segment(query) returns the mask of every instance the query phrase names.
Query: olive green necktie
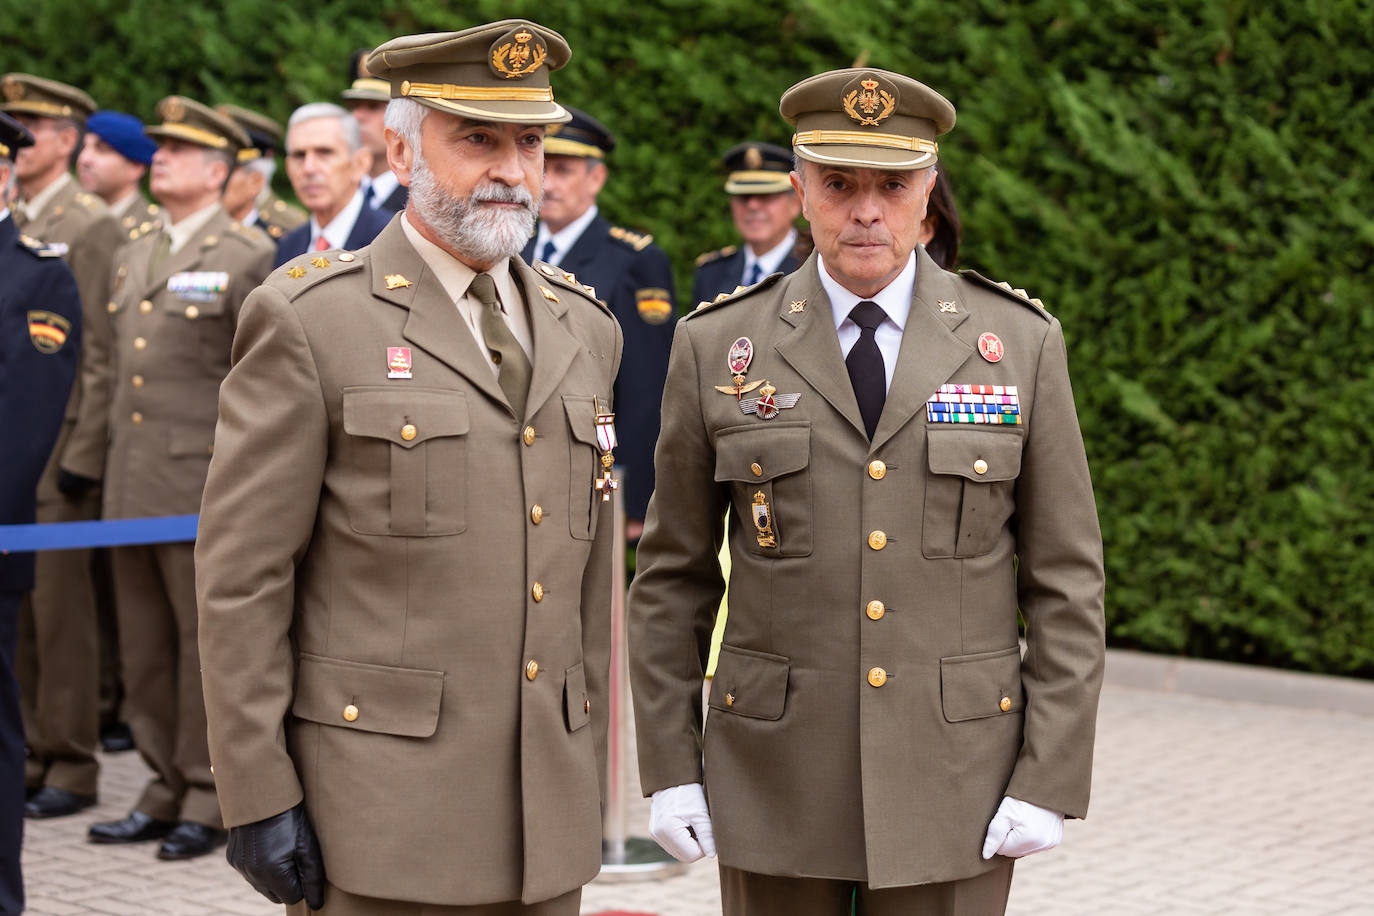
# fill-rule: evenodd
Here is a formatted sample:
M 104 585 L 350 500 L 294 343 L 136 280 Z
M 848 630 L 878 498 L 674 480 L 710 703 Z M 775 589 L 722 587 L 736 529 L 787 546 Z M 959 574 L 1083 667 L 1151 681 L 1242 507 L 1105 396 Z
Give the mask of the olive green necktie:
M 171 236 L 165 231 L 161 231 L 158 236 L 149 260 L 148 273 L 148 279 L 150 282 L 157 273 L 170 254 L 171 244 Z
M 531 375 L 531 366 L 527 356 L 508 326 L 497 298 L 494 280 L 489 274 L 482 273 L 475 276 L 468 291 L 483 304 L 481 328 L 486 345 L 498 367 L 498 381 L 510 404 L 514 407 L 517 417 L 523 418 Z

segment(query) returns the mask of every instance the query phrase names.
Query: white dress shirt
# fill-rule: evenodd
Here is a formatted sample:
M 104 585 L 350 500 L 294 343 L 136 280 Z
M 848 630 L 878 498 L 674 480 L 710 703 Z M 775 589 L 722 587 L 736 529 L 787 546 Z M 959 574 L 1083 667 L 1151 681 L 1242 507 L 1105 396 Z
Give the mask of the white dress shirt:
M 540 220 L 536 237 L 533 259 L 544 260 L 553 265 L 558 265 L 585 230 L 598 214 L 598 208 L 594 203 L 586 212 L 556 233 L 550 233 L 545 223 Z M 554 251 L 550 257 L 544 258 L 542 254 L 546 244 L 551 239 L 554 244 Z
M 321 232 L 330 248 L 337 249 L 346 248 L 346 243 L 364 204 L 363 190 L 361 184 L 347 204 L 322 231 L 313 213 L 310 218 L 310 238 L 307 251 L 312 251 L 316 249 Z
M 873 301 L 882 308 L 887 316 L 875 331 L 875 339 L 883 358 L 886 380 L 886 389 L 890 389 L 900 349 L 903 330 L 910 311 L 916 276 L 916 258 L 913 250 L 906 266 L 886 287 L 875 295 L 865 299 L 847 290 L 829 275 L 822 258 L 818 255 L 818 267 L 821 284 L 829 299 L 842 353 L 846 357 L 859 339 L 862 329 L 848 317 L 850 312 L 860 301 Z
M 781 263 L 795 245 L 798 234 L 796 229 L 792 228 L 781 243 L 759 256 L 755 255 L 749 245 L 744 245 L 745 261 L 744 267 L 739 283 L 748 285 L 752 272 L 753 266 L 757 263 L 760 269 L 758 279 L 760 280 L 779 270 Z

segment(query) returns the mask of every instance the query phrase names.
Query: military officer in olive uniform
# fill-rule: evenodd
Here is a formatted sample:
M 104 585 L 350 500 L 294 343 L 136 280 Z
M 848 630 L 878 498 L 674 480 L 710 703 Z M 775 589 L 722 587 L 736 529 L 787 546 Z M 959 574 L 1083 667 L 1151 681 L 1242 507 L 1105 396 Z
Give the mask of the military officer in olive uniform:
M 219 384 L 227 370 L 241 303 L 269 272 L 274 248 L 265 233 L 232 220 L 218 203 L 223 184 L 248 138 L 233 121 L 193 100 L 171 95 L 158 105 L 162 123 L 147 130 L 159 142 L 149 186 L 165 212 L 166 222 L 121 249 L 110 308 L 113 325 L 112 360 L 98 368 L 109 376 L 113 394 L 104 514 L 115 519 L 197 513 L 212 450 Z M 93 825 L 89 839 L 99 843 L 126 843 L 162 838 L 158 857 L 177 860 L 203 854 L 223 842 L 224 834 L 209 763 L 197 649 L 193 546 L 185 542 L 113 548 L 112 556 L 128 716 L 138 749 L 155 774 L 126 819 Z
M 727 176 L 725 185 L 735 226 L 743 241 L 741 246 L 732 245 L 698 256 L 693 277 L 693 302 L 711 302 L 721 293 L 731 294 L 741 285 L 752 285 L 773 272 L 791 273 L 799 267 L 812 250 L 810 234 L 798 230 L 795 223 L 800 214 L 800 203 L 788 177 L 792 167 L 791 152 L 772 144 L 750 141 L 733 146 L 722 157 Z
M 628 538 L 637 540 L 654 482 L 653 451 L 659 428 L 659 409 L 676 314 L 675 278 L 667 255 L 646 235 L 613 225 L 600 215 L 596 199 L 608 176 L 606 158 L 615 148 L 615 138 L 603 124 L 585 113 L 570 107 L 571 122 L 551 126 L 545 146 L 546 159 L 543 203 L 537 235 L 525 246 L 521 256 L 529 263 L 544 262 L 576 275 L 582 283 L 590 285 L 616 316 L 625 335 L 625 358 L 616 387 L 618 424 L 622 434 L 618 460 L 625 468 L 625 507 Z
M 622 344 L 613 316 L 577 280 L 546 264 L 532 269 L 516 255 L 534 228 L 543 164 L 544 125 L 568 120 L 550 88 L 549 71 L 565 65 L 570 49 L 558 33 L 526 21 L 508 20 L 461 31 L 396 38 L 373 52 L 367 67 L 390 85 L 388 160 L 410 189 L 407 209 L 362 250 L 306 253 L 279 268 L 245 305 L 220 400 L 220 416 L 196 549 L 203 673 L 217 788 L 230 835 L 229 859 L 256 888 L 297 915 L 322 905 L 326 916 L 488 916 L 577 914 L 581 887 L 600 871 L 600 789 L 605 759 L 612 517 L 603 498 L 614 457 L 613 386 Z
M 33 132 L 35 142 L 16 156 L 15 171 L 22 199 L 11 208 L 16 228 L 60 252 L 75 276 L 83 305 L 82 367 L 70 395 L 63 425 L 38 489 L 38 520 L 49 523 L 92 520 L 99 517 L 109 391 L 86 378 L 85 365 L 108 347 L 108 325 L 104 308 L 109 298 L 113 254 L 125 236 L 103 201 L 82 189 L 68 172 L 84 123 L 97 106 L 85 92 L 66 84 L 13 72 L 0 80 L 4 101 L 0 107 Z M 97 585 L 91 550 L 46 551 L 36 556 L 36 585 L 21 607 L 18 659 L 30 752 L 25 781 L 36 792 L 28 807 L 29 816 L 61 816 L 87 807 L 95 802 L 98 772 L 95 749 L 98 738 L 99 692 Z
M 10 212 L 0 197 L 0 333 L 0 429 L 6 433 L 0 441 L 0 472 L 6 484 L 0 488 L 0 525 L 31 524 L 36 520 L 36 486 L 60 429 L 77 366 L 82 316 L 79 294 L 70 269 L 62 262 L 59 251 L 19 235 Z M 24 899 L 20 860 L 24 798 L 25 740 L 15 669 L 16 622 L 21 596 L 34 585 L 34 553 L 0 553 L 0 912 L 17 914 L 23 911 Z M 8 186 L 17 150 L 32 145 L 34 136 L 13 117 L 0 112 L 0 189 Z
M 1004 912 L 1014 857 L 1052 848 L 1062 836 L 1062 819 L 1087 813 L 1096 710 L 1104 660 L 1103 573 L 1099 530 L 1058 321 L 1018 289 L 940 270 L 917 243 L 938 156 L 935 138 L 952 128 L 955 108 L 937 92 L 909 77 L 871 68 L 827 72 L 792 86 L 780 101 L 801 164 L 793 179 L 817 247 L 799 271 L 764 281 L 682 320 L 675 339 L 657 461 L 662 487 L 652 502 L 630 601 L 629 635 L 642 786 L 652 796 L 650 833 L 684 860 L 719 851 L 725 914 L 849 914 L 855 893 L 858 913 L 990 915 Z M 729 615 L 702 736 L 701 687 L 711 625 L 723 588 L 715 558 L 724 514 L 730 515 Z M 1018 608 L 1026 623 L 1027 656 L 1018 649 Z
M 236 123 L 249 137 L 250 145 L 239 151 L 236 166 L 223 195 L 222 204 L 231 217 L 245 225 L 259 227 L 275 241 L 309 220 L 305 209 L 282 200 L 272 189 L 271 184 L 277 165 L 276 154 L 282 143 L 283 131 L 281 125 L 267 116 L 235 105 L 221 104 L 216 110 Z

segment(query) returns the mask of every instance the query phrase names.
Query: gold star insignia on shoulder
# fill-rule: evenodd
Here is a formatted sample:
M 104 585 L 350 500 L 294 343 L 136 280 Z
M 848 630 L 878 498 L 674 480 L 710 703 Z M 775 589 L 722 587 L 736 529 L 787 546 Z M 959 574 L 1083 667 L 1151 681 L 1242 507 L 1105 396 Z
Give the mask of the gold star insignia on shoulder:
M 410 286 L 412 282 L 400 274 L 391 274 L 385 276 L 385 282 L 387 290 L 393 290 Z
M 544 298 L 555 303 L 559 301 L 558 296 L 548 287 L 540 285 L 539 288 Z
M 947 300 L 938 300 L 938 308 L 941 313 L 957 313 L 958 309 L 957 305 L 955 302 Z
M 290 267 L 286 272 L 287 276 L 293 279 L 298 279 L 303 278 L 306 274 L 305 269 L 298 266 Z
M 795 314 L 804 312 L 807 303 L 805 299 L 792 301 L 789 307 L 789 313 Z
M 323 269 L 328 267 L 330 262 L 325 256 L 319 256 L 314 258 L 311 262 L 316 268 Z

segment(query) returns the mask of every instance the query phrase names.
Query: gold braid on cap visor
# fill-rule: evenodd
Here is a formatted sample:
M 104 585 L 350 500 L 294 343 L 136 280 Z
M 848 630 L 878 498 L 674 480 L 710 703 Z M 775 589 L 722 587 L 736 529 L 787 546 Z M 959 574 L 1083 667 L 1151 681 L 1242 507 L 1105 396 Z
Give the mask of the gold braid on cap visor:
M 6 105 L 6 110 L 24 113 L 36 114 L 56 118 L 66 118 L 73 117 L 73 110 L 71 106 L 33 100 L 12 101 Z
M 157 129 L 161 132 L 176 138 L 222 150 L 231 144 L 228 139 L 213 132 L 182 123 L 168 122 L 160 125 Z
M 828 144 L 848 144 L 867 145 L 935 154 L 938 150 L 938 144 L 931 140 L 890 134 L 835 130 L 813 130 L 795 133 L 792 142 L 793 146 Z
M 402 83 L 400 91 L 402 97 L 465 101 L 510 101 L 553 102 L 553 88 L 490 87 L 478 87 L 431 83 L 413 82 L 407 80 Z

